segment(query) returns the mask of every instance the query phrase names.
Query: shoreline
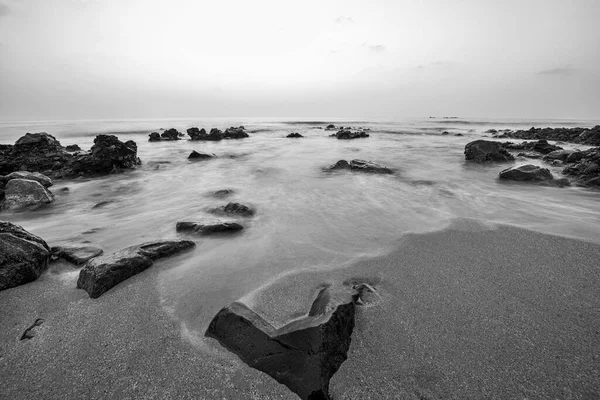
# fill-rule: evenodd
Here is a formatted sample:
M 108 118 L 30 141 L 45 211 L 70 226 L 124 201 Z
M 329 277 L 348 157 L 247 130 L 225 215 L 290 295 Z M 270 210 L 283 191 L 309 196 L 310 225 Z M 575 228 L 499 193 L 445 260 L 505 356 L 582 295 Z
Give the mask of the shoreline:
M 291 273 L 262 288 L 254 297 L 255 310 L 271 322 L 282 321 L 304 311 L 316 286 L 325 282 L 340 283 L 356 277 L 369 279 L 381 297 L 359 309 L 348 358 L 331 380 L 331 394 L 338 399 L 369 398 L 535 398 L 600 396 L 600 374 L 596 366 L 600 355 L 600 298 L 595 292 L 600 283 L 596 264 L 600 244 L 502 225 L 491 226 L 469 220 L 459 220 L 441 231 L 406 235 L 389 254 L 366 259 L 342 269 Z M 0 377 L 4 385 L 1 398 L 106 398 L 273 398 L 292 399 L 296 396 L 267 376 L 248 367 L 201 332 L 191 332 L 192 337 L 201 337 L 204 345 L 196 347 L 186 335 L 184 323 L 175 320 L 162 303 L 159 286 L 160 275 L 169 273 L 169 259 L 122 283 L 101 298 L 93 300 L 72 285 L 79 271 L 53 273 L 57 265 L 35 282 L 0 292 L 0 344 Z M 19 341 L 20 335 L 38 318 L 46 319 L 31 340 Z M 218 309 L 202 312 L 215 315 Z

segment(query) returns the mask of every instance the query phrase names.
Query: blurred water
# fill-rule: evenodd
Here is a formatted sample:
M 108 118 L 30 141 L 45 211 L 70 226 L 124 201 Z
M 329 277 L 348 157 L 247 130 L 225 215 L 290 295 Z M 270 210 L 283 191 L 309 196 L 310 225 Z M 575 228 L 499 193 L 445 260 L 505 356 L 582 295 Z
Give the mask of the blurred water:
M 339 268 L 359 258 L 386 252 L 406 233 L 438 230 L 458 216 L 505 223 L 549 233 L 578 237 L 590 241 L 600 242 L 600 192 L 575 187 L 561 188 L 502 183 L 496 179 L 502 165 L 475 165 L 465 163 L 463 153 L 465 144 L 481 136 L 487 129 L 528 128 L 532 126 L 594 126 L 595 121 L 554 121 L 409 119 L 394 121 L 299 121 L 244 119 L 93 121 L 69 121 L 0 123 L 0 143 L 11 143 L 26 132 L 48 131 L 65 145 L 76 143 L 88 150 L 97 133 L 115 133 L 122 139 L 136 141 L 143 165 L 132 172 L 95 179 L 57 181 L 51 189 L 58 197 L 51 207 L 33 212 L 2 213 L 1 218 L 17 223 L 54 245 L 75 240 L 89 240 L 110 252 L 126 246 L 161 238 L 186 237 L 175 232 L 176 221 L 208 218 L 207 209 L 235 200 L 258 210 L 255 218 L 242 220 L 246 229 L 236 236 L 195 238 L 198 245 L 194 251 L 156 264 L 164 269 L 158 284 L 164 297 L 164 304 L 182 324 L 184 331 L 194 335 L 202 333 L 215 311 L 224 305 L 251 292 L 276 277 L 296 270 Z M 147 141 L 149 131 L 174 127 L 183 132 L 191 126 L 224 128 L 243 124 L 250 133 L 251 138 L 216 142 L 192 142 L 187 140 L 152 143 Z M 380 163 L 397 170 L 392 176 L 323 172 L 322 168 L 340 160 L 358 158 Z M 327 137 L 330 132 L 318 128 L 329 124 L 370 127 L 371 138 L 345 141 Z M 193 150 L 215 153 L 218 159 L 190 163 L 186 157 Z M 235 189 L 235 195 L 225 200 L 212 199 L 207 193 L 224 188 Z M 291 132 L 300 132 L 305 138 L 289 139 L 284 136 Z M 103 200 L 109 202 L 100 208 L 92 208 Z M 560 168 L 551 168 L 554 175 L 560 174 Z M 521 160 L 528 163 L 540 164 L 535 160 Z

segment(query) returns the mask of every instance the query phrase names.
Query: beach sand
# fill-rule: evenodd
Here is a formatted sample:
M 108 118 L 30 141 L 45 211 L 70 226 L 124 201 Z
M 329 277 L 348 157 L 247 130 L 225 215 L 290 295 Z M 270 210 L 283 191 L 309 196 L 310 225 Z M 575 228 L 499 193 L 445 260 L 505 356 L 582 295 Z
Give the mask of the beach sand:
M 354 280 L 371 282 L 379 292 L 359 307 L 348 358 L 330 382 L 333 399 L 591 399 L 600 398 L 600 244 L 544 234 L 506 226 L 490 226 L 468 220 L 459 220 L 443 231 L 405 236 L 390 254 L 358 262 L 346 268 L 323 272 L 308 271 L 285 275 L 249 298 L 255 310 L 276 326 L 306 310 L 318 286 L 324 283 L 339 284 Z M 156 277 L 178 259 L 156 263 L 152 268 L 118 285 L 99 299 L 91 300 L 84 291 L 75 289 L 77 271 L 46 274 L 36 282 L 0 292 L 0 399 L 104 398 L 293 399 L 297 397 L 269 377 L 248 367 L 211 339 L 195 344 L 161 303 Z M 45 320 L 31 340 L 19 341 L 21 335 L 38 317 Z

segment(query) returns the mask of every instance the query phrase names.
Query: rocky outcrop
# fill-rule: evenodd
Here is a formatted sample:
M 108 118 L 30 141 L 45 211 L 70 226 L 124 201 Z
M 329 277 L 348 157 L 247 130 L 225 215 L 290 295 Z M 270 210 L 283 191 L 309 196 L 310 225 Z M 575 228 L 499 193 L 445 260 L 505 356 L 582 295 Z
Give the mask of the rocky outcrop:
M 210 159 L 215 157 L 215 155 L 211 153 L 206 153 L 198 152 L 194 150 L 188 157 L 188 159 L 193 160 L 203 160 Z
M 166 240 L 145 243 L 140 245 L 133 246 L 123 249 L 111 254 L 97 257 L 90 260 L 85 264 L 80 272 L 77 284 L 77 288 L 85 289 L 91 298 L 97 298 L 121 282 L 145 270 L 151 266 L 155 260 L 173 255 L 185 250 L 189 249 L 195 246 L 194 242 L 186 240 Z
M 36 280 L 47 268 L 50 257 L 50 249 L 44 240 L 28 232 L 19 226 L 8 222 L 0 221 L 0 290 L 11 288 Z
M 583 151 L 571 154 L 566 160 L 570 165 L 563 169 L 562 173 L 565 175 L 574 177 L 579 185 L 589 187 L 595 187 L 600 188 L 600 146 Z
M 24 179 L 11 179 L 6 184 L 4 190 L 4 208 L 8 209 L 31 208 L 39 207 L 54 202 L 54 195 L 39 182 L 34 180 Z
M 103 250 L 98 247 L 85 244 L 66 244 L 59 246 L 55 246 L 51 248 L 52 255 L 53 259 L 63 259 L 75 265 L 81 265 L 93 258 L 103 254 Z
M 216 214 L 235 216 L 250 217 L 255 214 L 255 210 L 243 204 L 230 202 L 227 205 L 216 208 L 209 210 L 211 213 Z
M 241 127 L 233 127 L 227 128 L 223 134 L 223 138 L 226 139 L 240 139 L 249 137 L 249 136 L 246 132 L 243 126 L 239 126 Z
M 368 161 L 355 159 L 349 162 L 345 160 L 340 160 L 336 163 L 325 169 L 325 171 L 347 170 L 381 174 L 393 174 L 393 170 L 387 167 Z
M 369 134 L 363 131 L 353 131 L 341 129 L 335 134 L 330 136 L 334 136 L 338 138 L 337 139 L 347 140 L 351 139 L 364 138 L 369 137 Z
M 172 128 L 165 131 L 160 134 L 157 132 L 153 132 L 149 134 L 149 141 L 151 142 L 164 141 L 173 141 L 180 140 L 180 136 L 183 136 L 180 132 L 173 128 Z
M 548 169 L 533 165 L 528 164 L 507 168 L 499 173 L 499 178 L 502 180 L 525 181 L 533 181 L 537 182 L 546 181 L 550 181 L 554 179 L 552 174 Z
M 221 233 L 231 233 L 239 231 L 243 229 L 242 225 L 238 223 L 232 222 L 211 221 L 197 222 L 191 222 L 183 221 L 181 222 L 177 222 L 176 227 L 176 231 L 181 232 L 185 232 L 206 235 Z
M 204 128 L 200 129 L 193 127 L 186 130 L 191 140 L 219 141 L 223 139 L 223 132 L 216 128 L 212 128 L 208 134 Z
M 506 151 L 501 143 L 493 141 L 481 140 L 477 140 L 466 144 L 464 153 L 466 160 L 479 163 L 492 162 L 500 162 L 513 161 L 514 157 L 507 151 Z
M 161 138 L 160 133 L 156 132 L 151 132 L 149 135 L 149 142 L 156 142 L 161 141 Z
M 300 138 L 304 137 L 304 136 L 296 132 L 292 133 L 291 133 L 286 136 L 288 138 Z
M 91 149 L 90 153 L 76 158 L 72 165 L 72 169 L 73 173 L 86 175 L 103 174 L 118 172 L 125 169 L 131 169 L 142 163 L 137 156 L 137 144 L 133 141 L 121 142 L 115 135 L 98 135 L 94 140 L 94 144 Z
M 206 332 L 206 336 L 214 338 L 224 347 L 235 354 L 248 365 L 271 376 L 280 383 L 285 385 L 302 399 L 308 400 L 329 399 L 329 381 L 346 359 L 355 323 L 355 304 L 359 296 L 357 292 L 347 287 L 341 288 L 324 287 L 318 294 L 306 316 L 277 329 L 270 324 L 242 303 L 236 302 L 220 310 L 211 322 Z
M 504 133 L 498 137 L 504 138 L 515 138 L 529 140 L 536 140 L 540 139 L 578 143 L 593 146 L 600 146 L 600 124 L 592 128 L 583 128 L 579 127 L 573 128 L 537 128 L 533 127 L 528 130 L 521 130 L 504 132 Z
M 530 142 L 526 141 L 521 143 L 516 143 L 508 142 L 502 143 L 503 147 L 508 150 L 524 150 L 530 152 L 537 152 L 543 154 L 547 154 L 558 150 L 562 150 L 562 147 L 550 144 L 545 140 L 539 140 L 535 142 Z

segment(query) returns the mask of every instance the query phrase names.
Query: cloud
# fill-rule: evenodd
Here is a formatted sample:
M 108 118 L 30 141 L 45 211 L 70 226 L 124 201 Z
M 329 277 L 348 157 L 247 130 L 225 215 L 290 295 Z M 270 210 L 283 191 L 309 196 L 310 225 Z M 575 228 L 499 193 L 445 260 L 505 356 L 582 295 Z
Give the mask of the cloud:
M 337 18 L 336 17 L 335 22 L 339 24 L 346 23 L 354 23 L 354 20 L 349 16 L 341 16 Z
M 556 68 L 545 70 L 540 71 L 536 74 L 541 75 L 562 76 L 562 77 L 571 76 L 575 74 L 577 70 L 573 68 L 569 67 L 559 67 L 561 68 Z
M 9 14 L 10 14 L 10 8 L 6 5 L 2 3 L 0 3 L 0 17 L 5 16 Z

